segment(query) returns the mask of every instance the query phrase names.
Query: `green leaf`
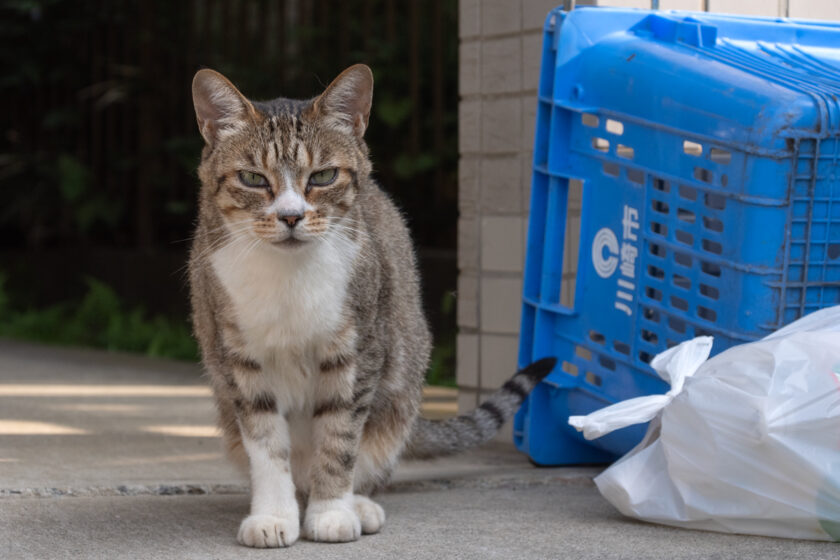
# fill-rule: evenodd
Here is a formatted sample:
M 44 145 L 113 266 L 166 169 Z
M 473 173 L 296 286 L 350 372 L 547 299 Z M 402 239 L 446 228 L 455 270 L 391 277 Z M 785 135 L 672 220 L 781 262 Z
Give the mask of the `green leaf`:
M 394 160 L 393 169 L 396 175 L 401 179 L 409 179 L 433 168 L 437 165 L 438 161 L 434 154 L 428 153 L 422 153 L 416 156 L 412 156 L 403 152 Z
M 412 107 L 410 98 L 392 99 L 387 98 L 377 102 L 374 106 L 376 116 L 390 128 L 397 128 L 410 116 Z
M 168 200 L 165 205 L 165 209 L 167 213 L 175 215 L 182 215 L 186 214 L 191 211 L 192 207 L 191 204 L 186 201 L 180 200 Z
M 6 292 L 6 285 L 7 277 L 6 272 L 0 271 L 0 323 L 3 323 L 3 318 L 6 313 L 9 300 L 8 296 Z
M 456 296 L 455 292 L 451 291 L 444 292 L 441 302 L 441 313 L 448 316 L 452 314 L 455 309 L 456 301 Z
M 76 158 L 68 154 L 61 154 L 58 158 L 59 189 L 65 201 L 70 202 L 75 202 L 82 198 L 89 186 L 90 173 L 87 167 Z

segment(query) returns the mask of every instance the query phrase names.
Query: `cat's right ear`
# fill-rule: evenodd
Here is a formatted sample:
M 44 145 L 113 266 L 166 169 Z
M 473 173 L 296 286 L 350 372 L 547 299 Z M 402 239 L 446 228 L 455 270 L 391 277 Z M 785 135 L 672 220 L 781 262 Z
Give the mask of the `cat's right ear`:
M 256 111 L 253 106 L 236 88 L 230 81 L 218 72 L 208 69 L 202 69 L 197 72 L 193 80 L 192 87 L 193 100 L 199 129 L 207 144 L 211 147 L 223 138 L 239 131 L 255 119 Z
M 371 69 L 363 64 L 355 64 L 342 72 L 327 88 L 324 93 L 314 100 L 314 107 L 317 112 L 331 122 L 343 129 L 350 131 L 361 140 L 368 125 L 373 93 L 373 75 Z

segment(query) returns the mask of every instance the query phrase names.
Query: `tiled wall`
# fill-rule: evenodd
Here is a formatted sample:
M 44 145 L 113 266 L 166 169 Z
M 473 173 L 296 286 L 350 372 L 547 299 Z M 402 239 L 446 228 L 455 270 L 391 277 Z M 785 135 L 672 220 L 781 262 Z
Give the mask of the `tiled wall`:
M 546 14 L 558 4 L 558 0 L 460 0 L 460 44 L 459 167 L 459 259 L 457 369 L 460 410 L 472 409 L 487 392 L 497 388 L 515 371 L 521 308 L 520 300 L 529 193 L 537 86 L 539 77 L 542 30 Z M 509 431 L 501 437 L 509 440 Z
M 543 23 L 547 13 L 563 0 L 459 0 L 460 51 L 459 162 L 458 308 L 457 371 L 460 411 L 472 409 L 485 396 L 500 386 L 515 371 L 520 317 L 520 303 L 531 172 L 532 149 Z M 783 16 L 840 20 L 840 0 L 660 0 L 660 9 L 702 10 L 706 3 L 712 11 L 759 15 Z M 650 8 L 650 0 L 600 0 L 600 5 Z M 510 441 L 510 424 L 499 438 Z M 577 5 L 594 4 L 578 0 Z

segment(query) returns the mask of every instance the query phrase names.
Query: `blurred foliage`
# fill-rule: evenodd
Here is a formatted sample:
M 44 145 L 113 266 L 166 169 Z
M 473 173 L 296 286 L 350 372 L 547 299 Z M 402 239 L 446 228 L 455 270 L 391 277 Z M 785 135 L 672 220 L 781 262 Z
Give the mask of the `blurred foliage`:
M 6 277 L 0 273 L 0 336 L 30 340 L 51 344 L 86 346 L 116 351 L 136 352 L 151 356 L 195 361 L 198 357 L 197 347 L 187 322 L 158 315 L 150 316 L 141 307 L 127 308 L 111 288 L 92 278 L 86 278 L 87 292 L 80 301 L 63 303 L 39 309 L 15 309 L 10 303 L 11 298 L 5 289 Z
M 454 292 L 447 292 L 441 300 L 441 314 L 449 319 L 445 324 L 452 325 L 451 329 L 436 333 L 435 339 L 435 345 L 432 351 L 427 377 L 427 383 L 433 385 L 456 386 L 455 367 L 456 350 L 455 321 L 456 300 Z
M 14 194 L 0 212 L 0 247 L 32 247 L 112 244 L 152 249 L 189 237 L 195 210 L 197 180 L 195 174 L 201 146 L 190 98 L 191 75 L 201 67 L 213 67 L 226 75 L 252 99 L 314 96 L 345 67 L 360 61 L 372 66 L 376 79 L 374 106 L 367 136 L 379 180 L 409 215 L 418 245 L 455 248 L 457 206 L 457 0 L 343 0 L 197 0 L 177 2 L 157 0 L 6 0 L 0 4 L 0 100 L 10 117 L 0 132 L 0 189 Z
M 457 0 L 180 0 L 5 0 L 0 3 L 0 102 L 6 116 L 0 127 L 0 189 L 6 195 L 0 211 L 0 251 L 77 251 L 83 248 L 116 247 L 149 254 L 187 245 L 196 215 L 197 181 L 195 171 L 202 145 L 191 102 L 190 82 L 197 69 L 209 66 L 225 74 L 251 99 L 313 97 L 347 66 L 361 61 L 372 67 L 376 81 L 373 109 L 367 136 L 378 181 L 403 209 L 418 246 L 455 250 L 457 207 Z M 28 309 L 3 309 L 2 334 L 71 343 L 184 357 L 194 356 L 185 325 L 121 304 L 121 285 L 106 286 L 90 279 L 81 301 Z M 451 328 L 437 329 L 433 371 L 445 372 L 454 354 L 454 318 Z M 143 303 L 154 314 L 156 300 Z M 455 267 L 453 258 L 451 283 L 454 290 Z
M 199 360 L 199 350 L 186 320 L 157 314 L 152 316 L 140 306 L 129 308 L 107 284 L 93 278 L 85 278 L 86 293 L 80 300 L 60 303 L 40 308 L 18 308 L 10 303 L 14 299 L 7 291 L 7 275 L 0 271 L 0 336 L 50 344 L 99 348 L 108 350 L 140 353 L 149 356 L 191 361 Z M 431 385 L 455 386 L 455 328 L 438 334 L 427 374 L 427 382 Z M 446 317 L 454 318 L 455 294 L 448 291 L 441 303 L 441 311 Z

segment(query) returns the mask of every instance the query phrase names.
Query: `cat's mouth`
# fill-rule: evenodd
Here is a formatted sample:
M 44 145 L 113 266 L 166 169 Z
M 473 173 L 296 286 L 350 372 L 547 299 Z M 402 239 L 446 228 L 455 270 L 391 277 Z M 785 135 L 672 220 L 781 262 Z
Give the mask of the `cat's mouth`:
M 290 236 L 282 240 L 274 241 L 270 242 L 277 247 L 288 248 L 296 248 L 304 245 L 308 242 L 299 238 Z

